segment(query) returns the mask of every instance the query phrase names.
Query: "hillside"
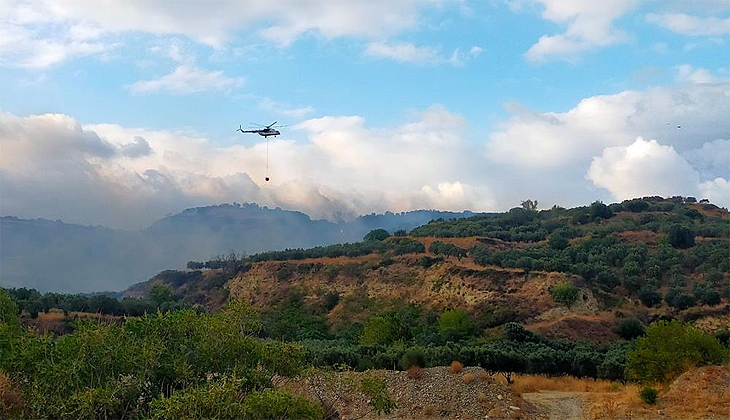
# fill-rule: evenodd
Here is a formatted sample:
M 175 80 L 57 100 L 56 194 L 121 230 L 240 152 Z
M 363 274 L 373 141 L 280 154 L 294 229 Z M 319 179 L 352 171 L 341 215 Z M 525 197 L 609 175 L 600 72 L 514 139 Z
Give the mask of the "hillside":
M 41 219 L 27 220 L 9 216 L 0 218 L 0 285 L 7 287 L 30 287 L 41 291 L 72 292 L 95 292 L 105 290 L 121 290 L 166 268 L 183 268 L 188 260 L 207 259 L 219 254 L 238 253 L 252 253 L 296 247 L 306 247 L 358 240 L 371 229 L 384 228 L 393 231 L 401 229 L 409 230 L 436 218 L 454 218 L 472 216 L 471 212 L 455 213 L 423 210 L 396 214 L 366 215 L 351 221 L 334 222 L 312 219 L 300 212 L 272 209 L 251 204 L 225 204 L 216 206 L 194 208 L 163 218 L 142 231 L 117 231 L 98 226 L 84 226 Z
M 520 207 L 501 214 L 477 216 L 456 220 L 437 220 L 414 229 L 406 236 L 395 236 L 358 243 L 257 254 L 239 261 L 212 261 L 198 265 L 217 268 L 180 272 L 168 271 L 128 290 L 126 296 L 144 297 L 152 284 L 166 284 L 181 301 L 215 308 L 232 298 L 248 301 L 265 313 L 292 312 L 306 317 L 312 325 L 290 319 L 294 324 L 271 333 L 290 339 L 338 337 L 362 326 L 375 316 L 389 316 L 413 304 L 422 321 L 447 310 L 464 309 L 480 335 L 511 320 L 521 322 L 529 329 L 547 337 L 575 340 L 587 339 L 603 346 L 619 338 L 618 325 L 623 318 L 637 318 L 643 325 L 658 319 L 674 318 L 694 322 L 709 333 L 727 327 L 730 292 L 730 219 L 727 210 L 691 199 L 650 197 L 607 206 L 600 203 L 572 209 L 557 208 L 541 211 Z M 567 289 L 569 300 L 559 297 L 561 288 Z

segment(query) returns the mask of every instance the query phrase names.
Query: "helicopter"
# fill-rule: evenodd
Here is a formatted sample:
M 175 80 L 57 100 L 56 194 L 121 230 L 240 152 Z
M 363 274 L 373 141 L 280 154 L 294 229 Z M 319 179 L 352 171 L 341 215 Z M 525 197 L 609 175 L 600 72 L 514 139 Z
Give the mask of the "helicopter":
M 275 121 L 268 125 L 252 124 L 263 128 L 248 130 L 243 130 L 242 125 L 239 125 L 239 129 L 235 130 L 244 133 L 254 133 L 264 137 L 266 140 L 266 172 L 265 181 L 268 182 L 271 180 L 268 174 L 269 166 L 268 136 L 275 136 L 282 134 L 277 130 L 274 127 L 278 128 L 286 126 L 276 126 L 277 121 Z
M 268 125 L 252 124 L 263 128 L 248 130 L 243 130 L 240 124 L 239 129 L 235 130 L 244 133 L 254 133 L 267 138 L 270 136 L 276 136 L 282 134 L 274 128 L 277 122 L 276 121 Z M 283 126 L 276 126 L 276 128 L 285 127 Z

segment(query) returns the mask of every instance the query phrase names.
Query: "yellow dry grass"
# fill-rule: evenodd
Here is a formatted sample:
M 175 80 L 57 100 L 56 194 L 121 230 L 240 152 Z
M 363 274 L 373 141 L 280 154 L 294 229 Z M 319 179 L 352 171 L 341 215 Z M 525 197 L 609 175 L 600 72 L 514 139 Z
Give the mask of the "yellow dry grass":
M 616 385 L 609 381 L 605 380 L 581 379 L 567 376 L 561 377 L 551 377 L 536 375 L 515 375 L 511 387 L 512 391 L 517 394 L 536 392 L 541 390 L 574 392 L 616 392 Z

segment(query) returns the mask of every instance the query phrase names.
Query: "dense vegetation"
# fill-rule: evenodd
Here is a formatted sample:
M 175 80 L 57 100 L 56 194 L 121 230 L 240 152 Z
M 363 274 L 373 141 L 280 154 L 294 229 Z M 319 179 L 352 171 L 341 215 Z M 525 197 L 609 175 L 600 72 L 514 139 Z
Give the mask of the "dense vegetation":
M 271 380 L 274 375 L 298 376 L 309 366 L 327 369 L 337 366 L 361 371 L 376 368 L 394 369 L 448 365 L 454 360 L 511 378 L 512 373 L 561 375 L 654 383 L 669 381 L 690 366 L 727 362 L 730 332 L 722 331 L 713 337 L 679 321 L 665 321 L 674 317 L 687 321 L 703 311 L 728 312 L 721 306 L 730 296 L 730 220 L 710 204 L 697 203 L 691 198 L 649 198 L 608 205 L 599 202 L 573 209 L 536 210 L 537 202 L 528 201 L 506 213 L 453 220 L 437 220 L 411 231 L 392 235 L 378 228 L 357 243 L 269 252 L 246 256 L 229 255 L 188 264 L 189 271 L 163 271 L 145 288 L 145 298 L 44 294 L 28 289 L 0 290 L 0 383 L 6 376 L 20 391 L 25 405 L 15 414 L 56 418 L 321 418 L 327 408 L 276 389 Z M 477 265 L 535 271 L 568 273 L 548 289 L 553 301 L 570 309 L 579 304 L 588 288 L 601 302 L 602 309 L 616 314 L 615 335 L 622 338 L 604 346 L 576 340 L 550 339 L 528 331 L 521 323 L 527 320 L 510 306 L 486 305 L 473 308 L 434 308 L 401 302 L 376 302 L 354 292 L 346 295 L 324 288 L 313 294 L 298 288 L 296 279 L 311 275 L 331 283 L 343 278 L 366 280 L 366 273 L 403 261 L 409 272 L 423 272 L 446 261 L 457 263 L 465 258 Z M 286 290 L 263 308 L 260 315 L 241 302 L 230 302 L 220 311 L 210 312 L 195 299 L 211 290 L 223 290 L 227 281 L 266 260 L 274 283 Z M 115 322 L 74 321 L 65 336 L 37 335 L 20 323 L 52 309 L 124 316 Z M 379 257 L 341 263 L 299 260 L 326 257 L 354 257 L 377 253 Z M 625 314 L 619 304 L 631 300 L 644 306 L 641 312 Z M 349 313 L 358 313 L 360 322 L 331 322 Z M 393 408 L 383 394 L 373 394 L 370 401 Z M 407 276 L 403 279 L 387 279 L 405 285 L 419 280 Z M 469 242 L 448 238 L 478 236 Z M 382 390 L 376 383 L 361 389 Z
M 3 418 L 16 417 L 68 419 L 171 419 L 194 418 L 237 419 L 321 419 L 324 413 L 321 405 L 277 389 L 272 382 L 274 375 L 289 377 L 301 374 L 305 366 L 305 351 L 301 346 L 259 338 L 262 325 L 259 315 L 245 303 L 231 301 L 221 312 L 200 314 L 188 309 L 152 314 L 126 320 L 121 323 L 77 322 L 73 333 L 55 337 L 47 335 L 39 336 L 22 327 L 18 318 L 18 308 L 7 291 L 0 289 L 0 377 L 7 378 L 20 389 L 23 403 L 11 407 L 0 397 L 0 414 Z M 383 401 L 382 388 L 371 387 L 373 400 Z

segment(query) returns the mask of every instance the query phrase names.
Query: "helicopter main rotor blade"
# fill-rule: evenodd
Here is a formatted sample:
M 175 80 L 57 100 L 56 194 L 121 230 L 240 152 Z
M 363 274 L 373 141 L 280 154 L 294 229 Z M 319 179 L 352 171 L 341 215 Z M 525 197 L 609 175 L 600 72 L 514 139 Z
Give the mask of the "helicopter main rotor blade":
M 265 127 L 270 128 L 273 126 L 278 122 L 276 121 L 274 121 L 274 122 L 267 126 Z

